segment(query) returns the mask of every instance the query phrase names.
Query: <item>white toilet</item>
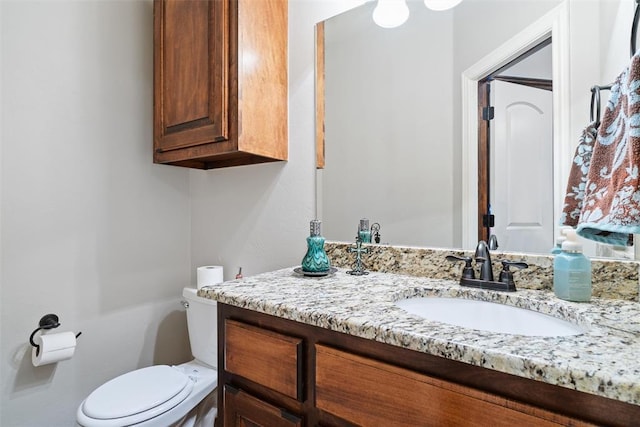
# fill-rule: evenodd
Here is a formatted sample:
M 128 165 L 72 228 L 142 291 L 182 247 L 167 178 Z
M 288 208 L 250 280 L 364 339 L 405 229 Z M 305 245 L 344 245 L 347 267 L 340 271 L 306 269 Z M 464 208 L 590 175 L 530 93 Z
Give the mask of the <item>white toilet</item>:
M 125 426 L 166 427 L 178 424 L 183 426 L 194 425 L 195 418 L 196 406 L 216 388 L 218 382 L 217 361 L 217 308 L 214 300 L 198 297 L 196 288 L 184 288 L 183 293 L 187 310 L 187 321 L 192 352 L 194 360 L 177 366 L 159 365 L 140 369 L 124 374 L 109 381 L 96 389 L 82 402 L 77 411 L 77 423 L 85 427 L 118 427 Z M 213 407 L 198 411 L 198 419 L 205 419 L 208 425 L 212 425 L 217 412 L 217 408 Z

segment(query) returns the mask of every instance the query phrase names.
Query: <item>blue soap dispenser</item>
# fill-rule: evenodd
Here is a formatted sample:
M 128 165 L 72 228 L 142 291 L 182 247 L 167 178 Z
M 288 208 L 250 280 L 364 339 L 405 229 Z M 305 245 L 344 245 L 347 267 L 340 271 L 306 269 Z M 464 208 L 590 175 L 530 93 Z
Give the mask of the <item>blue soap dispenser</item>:
M 582 252 L 582 246 L 578 241 L 575 229 L 567 229 L 563 231 L 567 239 L 562 244 L 562 252 L 556 255 L 554 261 L 554 268 L 553 287 L 555 295 L 561 299 L 578 302 L 586 302 L 590 300 L 592 292 L 591 271 L 591 262 Z

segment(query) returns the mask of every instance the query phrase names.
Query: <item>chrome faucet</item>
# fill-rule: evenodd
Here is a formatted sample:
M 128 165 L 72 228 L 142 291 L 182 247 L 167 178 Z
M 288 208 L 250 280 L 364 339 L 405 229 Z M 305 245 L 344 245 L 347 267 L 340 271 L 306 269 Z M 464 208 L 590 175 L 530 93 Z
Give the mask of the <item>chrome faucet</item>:
M 474 256 L 476 264 L 480 264 L 480 277 L 476 279 L 474 270 L 471 264 L 473 260 L 470 256 L 465 256 L 448 255 L 446 259 L 452 262 L 464 261 L 465 265 L 460 280 L 460 286 L 462 286 L 501 291 L 507 291 L 512 292 L 517 290 L 513 278 L 513 272 L 510 271 L 510 267 L 514 267 L 520 269 L 529 267 L 525 262 L 511 261 L 505 259 L 501 260 L 503 268 L 499 281 L 494 280 L 492 265 L 489 247 L 485 241 L 480 241 L 477 245 Z

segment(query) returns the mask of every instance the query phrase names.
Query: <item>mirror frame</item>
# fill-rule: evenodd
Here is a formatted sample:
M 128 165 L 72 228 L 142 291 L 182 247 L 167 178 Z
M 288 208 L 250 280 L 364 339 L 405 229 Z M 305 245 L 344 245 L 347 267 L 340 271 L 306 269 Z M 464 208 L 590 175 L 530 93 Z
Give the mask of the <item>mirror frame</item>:
M 316 158 L 316 169 L 324 169 L 325 161 L 325 134 L 324 130 L 325 116 L 325 48 L 324 25 L 324 20 L 315 24 L 315 124 Z M 318 217 L 318 211 L 315 216 Z

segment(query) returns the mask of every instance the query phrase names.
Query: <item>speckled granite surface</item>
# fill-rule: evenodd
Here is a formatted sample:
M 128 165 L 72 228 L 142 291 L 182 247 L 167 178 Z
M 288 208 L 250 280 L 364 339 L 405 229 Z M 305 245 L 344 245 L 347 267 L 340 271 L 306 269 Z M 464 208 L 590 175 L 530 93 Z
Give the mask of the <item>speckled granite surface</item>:
M 364 245 L 370 249 L 370 253 L 363 256 L 363 262 L 368 270 L 416 276 L 459 280 L 464 263 L 452 263 L 444 259 L 449 254 L 472 256 L 474 253 L 445 249 L 433 249 L 378 245 Z M 639 301 L 639 291 L 640 287 L 639 272 L 640 263 L 636 261 L 593 260 L 592 269 L 593 295 L 597 297 Z M 518 289 L 544 289 L 551 290 L 553 286 L 553 256 L 510 253 L 491 251 L 494 275 L 497 277 L 502 268 L 500 260 L 504 259 L 527 262 L 530 268 L 514 271 L 514 279 Z M 348 248 L 354 244 L 335 242 L 326 242 L 325 249 L 333 266 L 351 268 L 354 261 L 354 255 L 348 252 Z
M 294 273 L 293 267 L 200 289 L 199 295 L 232 305 L 393 345 L 618 400 L 640 406 L 640 303 L 627 301 L 595 298 L 589 303 L 572 303 L 559 300 L 549 291 L 521 289 L 514 293 L 501 293 L 460 287 L 456 281 L 374 272 L 366 276 L 355 277 L 346 274 L 344 269 L 324 278 L 307 278 Z M 431 295 L 461 297 L 494 301 L 531 309 L 571 320 L 588 328 L 584 334 L 562 337 L 527 337 L 474 330 L 431 321 L 409 314 L 395 305 L 395 301 L 409 297 Z

